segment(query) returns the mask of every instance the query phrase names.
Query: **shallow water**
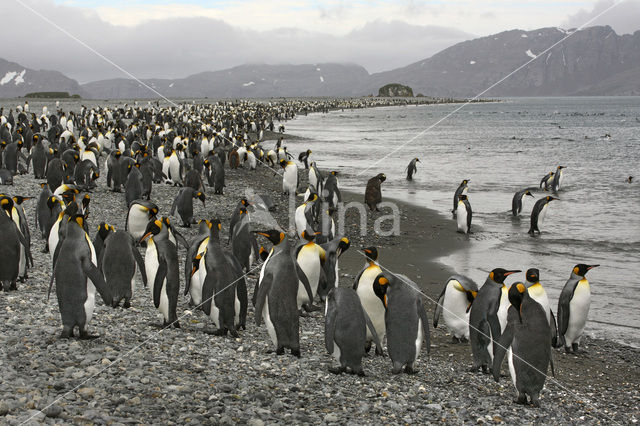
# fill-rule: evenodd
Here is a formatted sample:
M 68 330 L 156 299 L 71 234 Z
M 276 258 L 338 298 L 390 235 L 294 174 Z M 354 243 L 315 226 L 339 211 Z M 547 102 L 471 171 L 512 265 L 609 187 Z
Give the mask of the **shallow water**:
M 455 105 L 395 107 L 342 111 L 298 117 L 286 124 L 287 132 L 310 139 L 303 144 L 314 151 L 313 157 L 320 167 L 342 171 L 341 186 L 363 192 L 367 179 L 383 171 L 388 179 L 383 185 L 383 195 L 434 209 L 450 218 L 454 191 L 462 179 L 470 178 L 469 197 L 474 214 L 468 247 L 440 260 L 459 273 L 467 274 L 481 284 L 491 268 L 523 269 L 539 267 L 542 281 L 554 306 L 574 264 L 581 263 L 602 265 L 588 273 L 592 294 L 592 301 L 586 333 L 639 345 L 640 311 L 640 214 L 640 97 L 592 98 L 519 98 L 497 103 L 470 104 L 417 137 L 420 133 L 459 107 Z M 521 217 L 512 219 L 511 200 L 516 190 L 538 186 L 541 178 L 558 165 L 566 165 L 563 189 L 557 194 L 561 200 L 551 203 L 540 237 L 529 237 L 530 212 L 535 200 L 526 199 Z M 404 169 L 414 156 L 421 159 L 413 182 L 406 182 Z M 630 174 L 639 180 L 631 184 L 625 182 Z M 547 194 L 537 189 L 534 193 L 536 199 Z M 297 155 L 298 146 L 289 149 Z

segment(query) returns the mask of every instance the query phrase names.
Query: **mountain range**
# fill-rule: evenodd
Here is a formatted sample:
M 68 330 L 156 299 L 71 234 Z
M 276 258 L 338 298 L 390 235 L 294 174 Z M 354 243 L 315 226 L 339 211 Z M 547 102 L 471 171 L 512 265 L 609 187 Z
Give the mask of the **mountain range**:
M 640 31 L 630 34 L 618 35 L 610 26 L 595 26 L 580 30 L 565 30 L 553 27 L 529 31 L 513 30 L 458 43 L 432 56 L 401 68 L 372 74 L 360 65 L 327 63 L 294 65 L 245 64 L 225 70 L 204 72 L 177 79 L 143 79 L 144 85 L 135 80 L 122 78 L 96 81 L 81 85 L 57 71 L 33 70 L 0 58 L 0 98 L 19 97 L 31 92 L 52 91 L 65 91 L 87 98 L 102 99 L 153 98 L 163 96 L 175 98 L 249 98 L 327 96 L 358 96 L 376 94 L 379 88 L 389 83 L 398 83 L 411 87 L 414 94 L 436 97 L 471 97 L 481 93 L 483 97 L 512 96 L 623 95 L 640 95 Z

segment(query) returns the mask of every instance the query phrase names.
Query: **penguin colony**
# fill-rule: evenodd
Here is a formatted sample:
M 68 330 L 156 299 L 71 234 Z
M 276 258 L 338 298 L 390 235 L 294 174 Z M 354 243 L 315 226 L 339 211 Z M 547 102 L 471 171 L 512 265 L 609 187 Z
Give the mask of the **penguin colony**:
M 377 247 L 361 248 L 366 263 L 350 288 L 338 288 L 339 258 L 351 246 L 347 236 L 336 235 L 333 215 L 341 197 L 336 170 L 324 176 L 307 150 L 299 154 L 297 165 L 280 138 L 271 151 L 264 148 L 261 138 L 266 130 L 274 132 L 274 122 L 293 118 L 297 113 L 336 107 L 330 103 L 288 102 L 269 104 L 237 102 L 202 105 L 97 108 L 51 114 L 45 106 L 39 116 L 22 107 L 0 116 L 2 184 L 12 184 L 15 174 L 32 172 L 42 182 L 34 219 L 38 234 L 51 258 L 49 293 L 55 288 L 62 324 L 61 338 L 96 338 L 88 331 L 97 299 L 112 307 L 130 307 L 137 272 L 163 320 L 162 327 L 181 327 L 176 311 L 183 274 L 189 303 L 210 318 L 218 334 L 236 336 L 247 327 L 248 291 L 245 275 L 258 268 L 260 273 L 252 296 L 255 326 L 264 326 L 277 354 L 301 355 L 299 317 L 323 309 L 325 318 L 325 347 L 340 366 L 330 368 L 330 372 L 364 375 L 362 359 L 375 343 L 375 354 L 384 355 L 384 342 L 395 373 L 414 374 L 421 350 L 430 351 L 429 322 L 418 285 L 405 276 L 381 268 Z M 450 276 L 438 300 L 432 323 L 437 328 L 441 316 L 455 341 L 470 341 L 474 370 L 481 369 L 499 379 L 502 361 L 507 358 L 511 376 L 518 393 L 517 402 L 537 405 L 549 364 L 553 371 L 552 345 L 577 353 L 588 314 L 591 293 L 585 274 L 597 265 L 575 265 L 559 299 L 556 321 L 536 268 L 528 269 L 523 282 L 506 287 L 505 278 L 521 271 L 493 269 L 481 289 L 467 276 Z M 238 194 L 224 194 L 225 167 L 251 171 L 259 167 L 281 168 L 282 192 L 305 197 L 295 213 L 295 237 L 277 229 L 257 228 L 250 218 L 252 212 L 273 208 L 268 195 L 253 203 Z M 5 291 L 17 291 L 17 281 L 25 282 L 32 267 L 30 230 L 22 204 L 29 198 L 0 194 L 0 258 L 0 284 Z M 124 192 L 125 230 L 103 223 L 89 227 L 91 194 L 103 172 L 111 192 Z M 231 216 L 228 246 L 221 241 L 222 223 L 219 218 L 194 218 L 193 201 L 197 199 L 206 207 L 206 186 L 217 196 L 240 199 Z M 188 242 L 153 201 L 153 184 L 175 185 L 175 198 L 169 215 L 176 215 L 182 228 L 198 224 L 198 236 Z M 453 209 L 459 232 L 470 233 L 472 213 L 467 194 L 469 179 L 464 179 L 454 194 Z M 378 211 L 385 174 L 380 173 L 368 181 L 364 199 L 371 211 Z M 531 215 L 531 233 L 538 231 L 552 196 L 537 201 Z M 544 177 L 539 185 L 557 192 L 562 187 L 563 165 Z M 527 188 L 514 194 L 512 215 L 521 214 L 523 197 L 533 195 Z M 299 172 L 310 174 L 307 192 L 299 192 Z M 420 160 L 414 157 L 407 168 L 406 180 L 412 180 Z M 186 259 L 179 259 L 178 245 L 187 249 Z M 98 229 L 90 239 L 90 229 Z

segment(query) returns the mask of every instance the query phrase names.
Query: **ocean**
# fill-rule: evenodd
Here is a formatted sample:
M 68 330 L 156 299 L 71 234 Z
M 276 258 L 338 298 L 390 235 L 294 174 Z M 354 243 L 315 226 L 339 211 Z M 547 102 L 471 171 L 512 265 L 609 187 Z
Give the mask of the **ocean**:
M 438 260 L 459 273 L 468 275 L 481 285 L 492 268 L 521 269 L 537 267 L 555 313 L 559 295 L 575 263 L 601 264 L 586 275 L 591 285 L 592 300 L 586 334 L 603 337 L 640 347 L 640 118 L 640 97 L 568 97 L 564 98 L 508 98 L 498 102 L 469 104 L 448 117 L 461 104 L 393 107 L 337 111 L 298 117 L 286 123 L 286 132 L 309 139 L 290 150 L 310 148 L 320 168 L 341 171 L 340 186 L 363 194 L 367 179 L 384 172 L 388 179 L 383 184 L 383 198 L 392 198 L 433 209 L 451 219 L 451 228 L 457 225 L 451 215 L 453 195 L 462 179 L 470 179 L 469 198 L 473 211 L 472 231 L 466 248 Z M 565 166 L 563 187 L 558 194 L 560 201 L 551 202 L 541 236 L 529 237 L 530 213 L 535 200 L 527 196 L 520 217 L 513 219 L 511 212 L 511 202 L 515 191 L 533 186 L 535 199 L 551 194 L 537 189 L 541 178 L 559 165 Z M 405 180 L 405 167 L 414 156 L 421 159 L 412 183 Z M 636 179 L 631 185 L 625 181 L 633 175 Z M 524 280 L 524 272 L 516 278 Z

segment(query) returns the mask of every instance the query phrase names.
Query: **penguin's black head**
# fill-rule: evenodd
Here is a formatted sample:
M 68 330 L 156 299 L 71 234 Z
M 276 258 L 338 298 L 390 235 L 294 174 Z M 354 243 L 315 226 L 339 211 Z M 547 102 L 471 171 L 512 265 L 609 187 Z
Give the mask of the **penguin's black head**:
M 527 291 L 526 287 L 522 282 L 517 282 L 512 284 L 508 292 L 508 297 L 511 305 L 515 307 L 519 314 L 520 318 L 520 322 L 522 322 L 521 311 L 521 306 L 524 295 Z
M 601 265 L 594 265 L 578 264 L 574 267 L 572 272 L 576 275 L 583 277 L 585 276 L 587 272 L 593 268 L 600 266 Z
M 525 192 L 525 196 L 529 196 L 534 197 L 532 193 L 528 190 Z
M 210 230 L 210 234 L 213 235 L 218 235 L 222 228 L 221 222 L 218 218 L 214 218 L 209 221 L 208 222 L 208 226 Z
M 316 232 L 304 230 L 301 234 L 302 239 L 306 240 L 306 241 L 310 242 L 314 241 L 317 235 L 321 234 L 321 232 Z
M 633 176 L 629 176 L 627 180 L 628 183 L 632 183 L 632 182 L 634 178 Z
M 459 196 L 459 200 L 462 201 L 467 200 L 468 198 L 466 194 L 460 194 Z
M 74 214 L 69 216 L 68 222 L 74 222 L 79 226 L 84 229 L 84 223 L 85 219 L 83 215 L 81 214 Z
M 318 200 L 319 198 L 317 193 L 313 192 L 311 192 L 308 199 L 308 202 L 313 202 Z
M 192 267 L 191 276 L 193 276 L 199 268 L 200 264 L 200 260 L 202 259 L 202 254 L 197 254 L 192 260 Z
M 346 251 L 348 250 L 350 246 L 350 242 L 348 238 L 347 237 L 343 237 L 338 244 L 337 251 L 338 258 Z
M 157 219 L 153 221 L 151 221 L 148 223 L 143 236 L 140 240 L 140 243 L 144 241 L 148 238 L 153 235 L 158 235 L 161 231 L 164 225 L 162 221 Z
M 86 193 L 82 200 L 83 209 L 85 209 L 89 206 L 91 199 L 89 195 L 87 194 Z
M 331 171 L 330 174 L 334 176 L 337 176 L 339 173 L 339 171 Z
M 14 201 L 9 197 L 3 195 L 0 199 L 0 205 L 2 209 L 6 210 L 9 214 L 11 217 L 10 212 L 11 212 L 14 205 Z
M 567 167 L 565 166 L 558 166 L 557 169 L 559 170 L 561 170 Z
M 519 270 L 511 270 L 509 271 L 502 268 L 496 268 L 490 272 L 489 277 L 490 279 L 499 284 L 503 284 L 506 277 L 512 274 L 522 272 Z
M 380 298 L 385 308 L 387 307 L 387 292 L 389 285 L 389 281 L 382 273 L 375 278 L 373 285 L 373 289 L 376 296 Z
M 470 179 L 465 179 L 461 182 L 461 186 L 465 186 L 469 184 L 468 183 L 470 182 Z
M 281 159 L 279 163 L 280 165 L 283 169 L 286 168 L 287 164 L 287 161 L 285 159 Z
M 15 196 L 12 198 L 16 205 L 21 205 L 23 202 L 28 200 L 32 198 L 33 197 Z
M 283 232 L 273 229 L 266 231 L 252 231 L 255 233 L 259 235 L 261 235 L 267 238 L 273 245 L 277 245 L 281 243 L 285 238 L 285 234 Z
M 385 181 L 386 179 L 386 175 L 382 173 L 381 173 L 376 176 L 381 183 Z
M 250 204 L 246 197 L 242 197 L 240 203 L 244 206 L 250 206 Z
M 47 200 L 47 206 L 51 211 L 56 204 L 60 203 L 60 201 L 57 197 L 53 196 L 50 196 Z
M 195 194 L 198 199 L 202 201 L 204 207 L 205 205 L 206 207 L 206 197 L 204 193 L 199 191 Z
M 71 191 L 67 191 L 61 194 L 61 195 L 65 204 L 68 205 L 74 202 L 75 202 L 76 196 L 75 192 Z
M 528 282 L 535 283 L 539 282 L 539 270 L 536 268 L 531 268 L 526 271 L 526 279 Z
M 269 251 L 264 248 L 264 246 L 260 246 L 259 253 L 259 257 L 262 261 L 266 261 L 267 258 L 269 254 Z
M 378 258 L 378 253 L 379 255 L 377 248 L 373 246 L 370 247 L 362 248 L 362 250 L 365 254 L 368 260 L 371 261 L 376 261 Z
M 548 202 L 555 200 L 559 200 L 559 199 L 552 196 L 546 196 L 545 198 L 547 201 Z
M 104 222 L 102 222 L 98 227 L 98 234 L 103 241 L 104 241 L 111 232 L 115 232 L 115 228 L 109 225 Z

